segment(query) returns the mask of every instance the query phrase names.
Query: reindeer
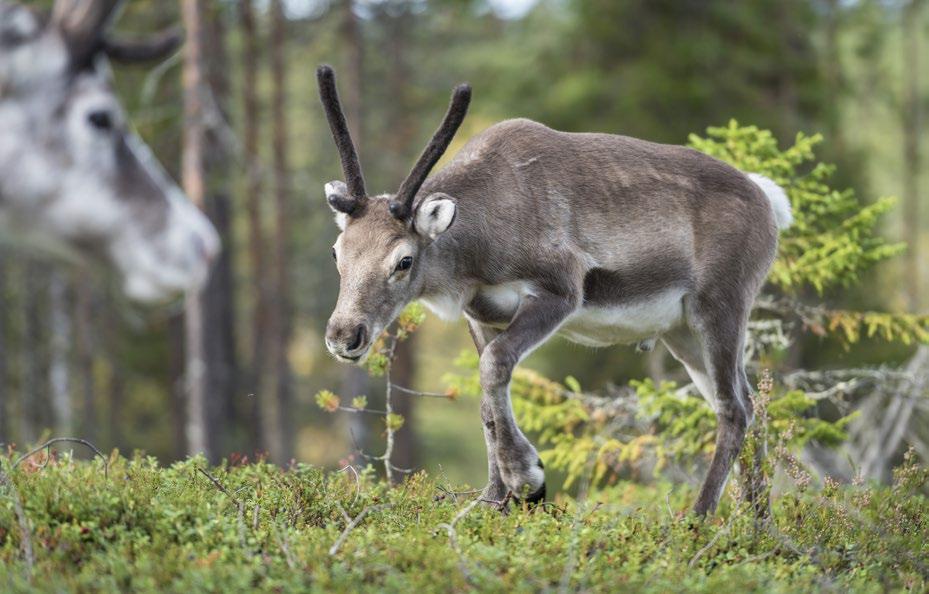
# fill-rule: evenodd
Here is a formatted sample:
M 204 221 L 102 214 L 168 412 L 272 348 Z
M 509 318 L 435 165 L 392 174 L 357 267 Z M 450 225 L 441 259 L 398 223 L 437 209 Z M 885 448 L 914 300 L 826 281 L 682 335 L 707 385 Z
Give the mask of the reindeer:
M 751 388 L 744 369 L 743 350 L 750 310 L 775 256 L 778 232 L 791 223 L 790 205 L 784 192 L 768 178 L 743 172 L 694 150 L 610 134 L 558 132 L 526 118 L 503 121 L 472 137 L 444 169 L 426 179 L 463 121 L 472 91 L 466 84 L 455 88 L 445 119 L 396 194 L 368 196 L 358 158 L 341 110 L 332 69 L 323 65 L 317 72 L 321 98 L 339 152 L 345 179 L 325 184 L 325 194 L 341 232 L 332 249 L 341 278 L 337 303 L 325 331 L 326 348 L 340 361 L 359 362 L 407 303 L 418 299 L 444 320 L 465 316 L 480 358 L 481 414 L 488 459 L 488 482 L 482 498 L 496 502 L 516 497 L 533 503 L 545 498 L 544 468 L 537 451 L 516 424 L 508 390 L 514 366 L 555 333 L 582 345 L 651 344 L 659 338 L 684 367 L 719 419 L 715 453 L 693 509 L 699 514 L 713 513 L 753 415 Z
M 121 4 L 120 0 L 57 0 L 47 19 L 25 6 L 0 1 L 0 227 L 4 236 L 16 235 L 35 244 L 107 261 L 121 274 L 126 295 L 147 302 L 202 285 L 219 247 L 218 235 L 207 219 L 168 177 L 150 150 L 129 127 L 112 87 L 107 58 L 131 62 L 158 59 L 175 51 L 182 37 L 172 32 L 145 40 L 110 39 L 105 31 Z

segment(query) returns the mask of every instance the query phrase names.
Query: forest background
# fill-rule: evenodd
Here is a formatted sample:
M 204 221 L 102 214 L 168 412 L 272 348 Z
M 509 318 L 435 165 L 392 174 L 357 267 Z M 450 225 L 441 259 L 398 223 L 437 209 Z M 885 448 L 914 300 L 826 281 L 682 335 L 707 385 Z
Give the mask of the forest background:
M 322 194 L 323 183 L 342 175 L 317 96 L 314 69 L 321 62 L 334 65 L 371 190 L 393 192 L 439 121 L 452 85 L 465 80 L 474 86 L 472 109 L 448 154 L 481 129 L 508 117 L 530 117 L 560 130 L 613 132 L 676 145 L 730 120 L 771 130 L 784 148 L 801 132 L 823 134 L 816 157 L 837 166 L 829 185 L 853 190 L 866 205 L 891 194 L 900 201 L 881 221 L 881 235 L 908 244 L 906 252 L 873 268 L 857 283 L 799 295 L 838 309 L 929 313 L 927 157 L 921 143 L 926 131 L 929 3 L 921 0 L 748 0 L 741 2 L 652 0 L 217 0 L 200 2 L 203 30 L 193 39 L 201 48 L 206 78 L 196 90 L 184 85 L 182 53 L 151 69 L 115 66 L 115 84 L 136 128 L 178 179 L 181 149 L 192 124 L 205 133 L 206 208 L 225 236 L 225 251 L 203 296 L 202 373 L 193 377 L 182 303 L 141 310 L 123 300 L 104 272 L 71 267 L 4 245 L 0 258 L 0 442 L 25 446 L 52 435 L 77 435 L 103 449 L 144 450 L 166 463 L 203 450 L 211 460 L 264 456 L 281 464 L 294 460 L 333 467 L 383 449 L 384 419 L 360 413 L 329 415 L 313 399 L 320 390 L 332 390 L 345 402 L 364 394 L 370 409 L 383 409 L 384 380 L 335 362 L 326 353 L 321 336 L 339 288 L 329 250 L 338 232 Z M 483 485 L 485 458 L 476 398 L 410 398 L 400 394 L 393 407 L 405 420 L 396 435 L 392 462 L 399 468 L 428 470 L 456 482 Z M 557 339 L 540 349 L 523 366 L 596 392 L 646 377 L 686 381 L 682 368 L 662 349 L 639 355 L 631 347 L 591 350 Z M 444 394 L 458 354 L 471 347 L 464 322 L 445 324 L 430 315 L 412 338 L 401 343 L 390 379 L 398 386 Z M 785 367 L 818 370 L 901 364 L 911 359 L 915 346 L 868 337 L 852 344 L 806 327 L 798 329 L 780 359 Z M 117 27 L 121 33 L 144 33 L 182 22 L 177 2 L 139 0 L 129 3 Z M 185 119 L 183 101 L 195 92 L 203 100 L 198 120 Z

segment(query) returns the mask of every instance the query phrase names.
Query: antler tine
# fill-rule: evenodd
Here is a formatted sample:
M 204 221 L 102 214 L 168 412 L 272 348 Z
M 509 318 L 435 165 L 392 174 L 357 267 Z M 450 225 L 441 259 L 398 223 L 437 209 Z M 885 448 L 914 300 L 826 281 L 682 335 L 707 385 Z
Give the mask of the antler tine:
M 112 60 L 125 63 L 148 62 L 162 60 L 175 52 L 184 40 L 184 30 L 180 27 L 172 27 L 145 38 L 133 39 L 125 39 L 106 36 L 102 41 L 102 51 Z
M 79 64 L 88 60 L 99 50 L 105 30 L 117 8 L 122 4 L 122 0 L 56 0 L 52 12 L 51 23 L 58 27 L 67 42 L 73 61 Z
M 322 65 L 317 70 L 317 76 L 320 96 L 333 137 L 339 152 L 346 183 L 350 196 L 355 202 L 355 208 L 367 199 L 365 183 L 357 153 L 349 131 L 339 99 L 335 81 L 335 75 L 333 69 L 327 65 Z
M 392 214 L 400 220 L 407 220 L 412 214 L 413 202 L 417 193 L 432 169 L 447 149 L 450 143 L 461 124 L 467 112 L 471 97 L 471 87 L 467 84 L 460 84 L 454 89 L 448 110 L 441 124 L 410 173 L 401 185 L 389 208 Z

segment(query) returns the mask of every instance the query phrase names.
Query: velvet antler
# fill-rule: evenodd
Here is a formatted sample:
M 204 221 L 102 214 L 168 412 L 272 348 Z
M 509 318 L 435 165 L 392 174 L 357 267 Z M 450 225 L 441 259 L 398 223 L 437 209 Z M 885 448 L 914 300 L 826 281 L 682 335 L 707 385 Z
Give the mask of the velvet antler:
M 471 87 L 467 84 L 460 84 L 454 89 L 448 110 L 442 123 L 425 149 L 414 167 L 401 185 L 399 190 L 389 206 L 391 212 L 397 219 L 408 220 L 412 213 L 413 202 L 417 193 L 432 169 L 447 149 L 450 143 L 461 124 L 467 112 L 471 97 Z
M 317 77 L 321 101 L 324 107 L 329 125 L 340 155 L 341 162 L 349 195 L 347 197 L 335 195 L 328 196 L 329 203 L 337 210 L 350 215 L 362 205 L 367 199 L 364 179 L 356 150 L 351 137 L 341 106 L 336 88 L 334 71 L 329 65 L 322 65 L 317 70 Z

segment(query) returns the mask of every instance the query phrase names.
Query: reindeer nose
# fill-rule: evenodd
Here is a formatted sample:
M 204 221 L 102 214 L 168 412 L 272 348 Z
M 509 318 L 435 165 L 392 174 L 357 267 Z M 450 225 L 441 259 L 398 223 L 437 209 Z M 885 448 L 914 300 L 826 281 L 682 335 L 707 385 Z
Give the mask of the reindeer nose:
M 331 353 L 348 358 L 359 358 L 369 344 L 369 333 L 366 325 L 362 323 L 353 327 L 345 325 L 330 323 L 327 328 L 326 337 L 326 343 Z
M 365 326 L 360 324 L 356 327 L 354 331 L 353 336 L 351 343 L 348 347 L 348 351 L 351 352 L 355 351 L 361 347 L 365 346 L 366 340 L 366 330 Z
M 206 261 L 209 265 L 213 262 L 217 254 L 217 250 L 210 245 L 204 237 L 199 234 L 194 234 L 192 240 L 194 244 L 194 249 L 199 259 Z

